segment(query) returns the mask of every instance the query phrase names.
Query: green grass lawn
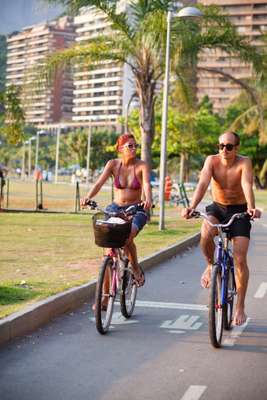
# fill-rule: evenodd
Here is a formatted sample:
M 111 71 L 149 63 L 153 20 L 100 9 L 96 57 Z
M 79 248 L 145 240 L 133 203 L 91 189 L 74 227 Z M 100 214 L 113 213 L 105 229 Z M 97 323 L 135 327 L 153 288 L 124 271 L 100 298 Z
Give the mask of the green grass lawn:
M 92 280 L 97 277 L 98 268 L 103 251 L 95 245 L 91 223 L 91 216 L 87 214 L 51 214 L 29 213 L 0 213 L 0 232 L 1 248 L 0 271 L 0 317 L 3 317 L 19 309 L 25 305 L 48 296 Z M 158 231 L 158 222 L 157 217 L 153 217 L 150 223 L 143 230 L 136 239 L 140 258 L 146 256 L 175 243 L 179 240 L 189 236 L 199 230 L 199 221 L 186 221 L 180 218 L 178 208 L 168 208 L 166 215 L 166 225 L 167 229 L 162 232 Z
M 1 247 L 0 270 L 0 318 L 20 309 L 26 305 L 66 289 L 92 280 L 97 277 L 98 268 L 103 251 L 94 244 L 91 222 L 91 216 L 87 214 L 9 213 L 1 212 L 0 217 L 0 231 Z M 199 231 L 200 221 L 193 220 L 187 221 L 180 218 L 180 209 L 173 207 L 166 207 L 166 230 L 159 232 L 158 227 L 158 218 L 153 216 L 150 224 L 146 226 L 137 238 L 138 253 L 140 258 L 147 256 Z M 45 206 L 50 209 L 69 210 L 74 211 L 75 189 L 72 185 L 60 185 L 46 184 L 45 191 Z M 31 204 L 30 208 L 34 208 L 34 202 L 29 202 L 29 199 L 34 197 L 34 183 L 13 182 L 13 185 L 10 208 L 25 208 Z M 255 191 L 257 207 L 267 210 L 267 191 Z M 110 190 L 102 192 L 96 199 L 103 206 L 110 202 L 111 196 Z M 85 194 L 86 189 L 82 186 L 81 195 Z

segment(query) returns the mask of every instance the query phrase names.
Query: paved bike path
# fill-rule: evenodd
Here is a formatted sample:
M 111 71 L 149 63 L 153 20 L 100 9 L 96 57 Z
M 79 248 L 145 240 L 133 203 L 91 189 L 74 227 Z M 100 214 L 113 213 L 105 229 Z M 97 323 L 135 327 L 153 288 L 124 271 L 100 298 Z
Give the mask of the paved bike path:
M 199 278 L 205 263 L 198 248 L 163 263 L 159 267 L 147 272 L 145 287 L 139 290 L 138 301 L 135 314 L 129 322 L 125 321 L 116 314 L 110 334 L 101 337 L 96 331 L 92 319 L 92 313 L 88 313 L 88 305 L 74 312 L 59 318 L 33 334 L 21 339 L 17 339 L 0 350 L 0 400 L 28 399 L 122 400 L 148 399 L 159 400 L 163 399 L 172 400 L 222 400 L 226 399 L 261 400 L 266 398 L 267 388 L 267 325 L 266 321 L 267 295 L 267 250 L 266 246 L 267 226 L 267 218 L 255 223 L 249 258 L 251 274 L 247 299 L 247 311 L 250 318 L 246 326 L 235 330 L 224 336 L 224 349 L 216 350 L 209 345 L 207 329 L 207 291 L 199 288 Z

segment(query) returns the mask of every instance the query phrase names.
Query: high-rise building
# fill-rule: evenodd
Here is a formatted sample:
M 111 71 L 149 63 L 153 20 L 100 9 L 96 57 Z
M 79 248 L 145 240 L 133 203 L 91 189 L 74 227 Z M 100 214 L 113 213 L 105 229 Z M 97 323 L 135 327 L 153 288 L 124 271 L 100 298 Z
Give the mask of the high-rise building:
M 57 72 L 56 77 L 47 88 L 42 88 L 41 78 L 39 84 L 39 91 L 37 86 L 38 82 L 36 67 L 44 62 L 47 56 L 57 50 L 67 48 L 74 42 L 75 34 L 73 24 L 73 18 L 69 17 L 62 17 L 57 20 L 25 28 L 20 32 L 15 32 L 9 35 L 7 42 L 7 57 L 6 86 L 15 85 L 22 88 L 22 101 L 27 123 L 36 124 L 44 124 L 67 120 L 71 120 L 72 111 L 73 89 L 73 83 L 71 74 L 67 70 L 64 72 Z
M 222 7 L 223 14 L 228 15 L 231 21 L 235 26 L 237 30 L 242 36 L 247 37 L 252 45 L 260 46 L 261 44 L 259 37 L 267 28 L 267 0 L 199 0 L 199 4 L 208 5 L 215 4 Z M 229 104 L 240 92 L 240 86 L 222 75 L 217 75 L 207 72 L 199 72 L 197 86 L 198 90 L 197 95 L 200 100 L 204 95 L 208 95 L 213 104 L 214 111 L 222 113 Z M 237 57 L 231 56 L 218 49 L 210 49 L 203 52 L 199 59 L 199 67 L 212 68 L 220 70 L 230 74 L 239 79 L 244 79 L 252 76 L 252 66 L 240 61 Z
M 107 124 L 115 126 L 118 122 L 118 118 L 122 115 L 134 89 L 131 82 L 131 72 L 128 66 L 122 63 L 105 60 L 89 66 L 85 64 L 76 66 L 74 73 L 74 94 L 73 121 L 78 122 L 91 121 L 103 125 Z M 76 42 L 81 45 L 100 35 L 111 33 L 111 23 L 107 21 L 104 14 L 92 7 L 82 7 L 78 16 L 74 18 L 74 23 L 76 31 Z M 126 2 L 119 2 L 119 7 L 127 7 Z

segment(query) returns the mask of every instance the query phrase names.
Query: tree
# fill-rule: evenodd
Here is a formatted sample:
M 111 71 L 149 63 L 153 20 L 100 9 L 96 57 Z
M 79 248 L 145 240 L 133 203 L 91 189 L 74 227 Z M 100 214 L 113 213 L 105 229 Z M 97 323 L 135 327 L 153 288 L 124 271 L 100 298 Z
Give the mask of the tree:
M 90 168 L 93 172 L 97 169 L 102 168 L 109 159 L 116 157 L 116 153 L 114 145 L 118 136 L 115 132 L 110 133 L 110 132 L 105 131 L 92 132 L 91 143 L 90 164 Z M 67 143 L 72 153 L 76 154 L 76 162 L 82 167 L 86 167 L 87 148 L 88 138 L 88 132 L 82 129 L 80 129 L 68 135 Z
M 20 89 L 14 85 L 12 85 L 7 88 L 5 92 L 0 93 L 0 108 L 3 108 L 4 119 L 0 128 L 0 132 L 6 137 L 9 142 L 14 144 L 19 143 L 23 139 L 25 119 L 20 100 Z
M 82 6 L 94 6 L 105 14 L 108 20 L 112 22 L 113 34 L 92 39 L 83 45 L 78 45 L 52 56 L 49 61 L 50 73 L 54 71 L 59 65 L 64 65 L 71 60 L 75 62 L 87 62 L 88 68 L 95 62 L 102 60 L 111 60 L 127 64 L 131 69 L 134 79 L 135 89 L 140 103 L 140 122 L 142 153 L 141 157 L 151 165 L 151 148 L 154 137 L 154 108 L 157 84 L 163 80 L 166 37 L 166 12 L 172 2 L 168 0 L 138 0 L 129 3 L 129 13 L 123 12 L 118 13 L 116 7 L 117 1 L 89 0 L 46 0 L 51 3 L 61 3 L 75 11 Z M 174 59 L 181 76 L 191 75 L 185 79 L 185 84 L 192 79 L 192 73 L 188 73 L 196 63 L 197 55 L 205 48 L 219 48 L 230 54 L 236 54 L 241 60 L 252 62 L 256 72 L 264 70 L 264 63 L 262 55 L 242 37 L 238 34 L 227 18 L 221 15 L 218 7 L 203 7 L 204 18 L 201 23 L 201 28 L 196 22 L 174 19 L 172 24 L 171 47 L 171 58 Z

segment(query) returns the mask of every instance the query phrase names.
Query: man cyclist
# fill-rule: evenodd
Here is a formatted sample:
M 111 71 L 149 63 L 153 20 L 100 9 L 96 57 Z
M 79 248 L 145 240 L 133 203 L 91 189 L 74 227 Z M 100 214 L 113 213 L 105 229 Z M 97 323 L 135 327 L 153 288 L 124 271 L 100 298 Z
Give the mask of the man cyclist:
M 212 223 L 224 223 L 229 220 L 232 215 L 236 213 L 247 211 L 249 217 L 240 219 L 234 221 L 230 228 L 230 233 L 233 243 L 233 253 L 235 261 L 236 270 L 237 300 L 234 322 L 237 325 L 244 324 L 247 318 L 245 311 L 245 299 L 248 283 L 249 275 L 249 271 L 247 263 L 247 255 L 249 244 L 251 225 L 249 219 L 258 218 L 261 216 L 261 212 L 255 207 L 255 200 L 253 190 L 253 175 L 252 164 L 249 158 L 242 156 L 238 154 L 240 141 L 239 136 L 234 132 L 229 131 L 222 134 L 219 138 L 219 154 L 208 156 L 205 161 L 198 184 L 193 195 L 191 206 L 182 210 L 182 216 L 187 219 L 191 217 L 192 213 L 204 196 L 211 181 L 213 203 L 206 207 L 206 211 Z M 201 285 L 205 288 L 209 287 L 215 246 L 214 240 L 217 230 L 209 225 L 207 221 L 203 221 L 201 232 L 201 247 L 204 255 L 207 261 L 207 266 L 201 278 Z

